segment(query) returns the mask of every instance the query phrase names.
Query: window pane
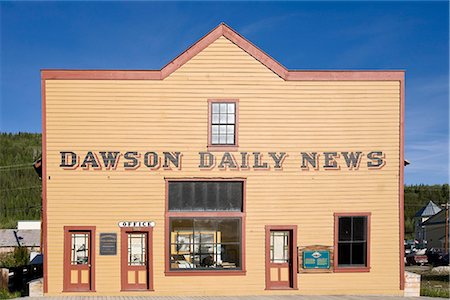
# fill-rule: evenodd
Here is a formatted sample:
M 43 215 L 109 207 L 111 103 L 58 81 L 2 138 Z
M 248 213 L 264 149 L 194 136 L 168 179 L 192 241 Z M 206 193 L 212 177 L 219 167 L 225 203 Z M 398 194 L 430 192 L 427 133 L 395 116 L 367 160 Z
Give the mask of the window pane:
M 233 145 L 235 143 L 234 140 L 234 135 L 227 135 L 227 144 L 229 144 Z
M 197 241 L 200 239 L 200 235 L 202 235 L 202 242 L 206 242 L 207 237 L 209 242 L 213 242 L 213 236 L 212 238 L 209 232 L 213 232 L 215 231 L 217 226 L 217 222 L 213 219 L 196 219 L 195 222 L 195 232 L 196 236 L 195 237 L 195 241 Z
M 219 113 L 219 104 L 217 103 L 212 103 L 212 112 L 215 113 Z
M 365 241 L 366 239 L 366 217 L 353 217 L 353 241 Z
M 72 233 L 71 238 L 72 242 L 71 251 L 71 263 L 72 265 L 81 264 L 88 264 L 89 260 L 88 255 L 88 247 L 89 243 L 88 240 L 89 236 L 88 233 Z
M 211 143 L 214 144 L 218 144 L 219 139 L 218 135 L 214 135 L 216 134 L 212 135 L 211 139 Z
M 220 114 L 220 124 L 226 124 L 227 122 L 227 115 L 225 114 Z
M 212 128 L 212 134 L 218 134 L 219 132 L 219 126 L 217 125 L 213 125 Z
M 228 135 L 233 134 L 234 136 L 234 125 L 227 125 L 227 133 Z
M 227 111 L 227 104 L 225 103 L 220 103 L 220 112 L 221 114 L 225 114 Z
M 274 263 L 283 263 L 288 262 L 288 239 L 289 233 L 285 231 L 271 231 L 270 241 L 271 251 L 271 262 Z
M 339 243 L 338 248 L 338 265 L 350 265 L 351 261 L 350 259 L 351 255 L 350 256 L 351 244 L 349 243 Z
M 207 270 L 213 268 L 216 270 L 240 268 L 241 230 L 240 219 L 232 218 L 170 218 L 171 235 L 170 250 L 170 264 L 172 270 L 183 269 Z
M 226 144 L 226 135 L 220 135 L 219 138 L 219 143 L 222 144 Z
M 226 135 L 226 130 L 227 126 L 225 125 L 220 125 L 219 130 L 219 134 L 222 135 Z
M 132 266 L 136 266 L 145 265 L 146 261 L 146 234 L 144 233 L 129 233 L 128 236 L 128 265 Z
M 213 114 L 212 117 L 212 123 L 215 124 L 219 123 L 219 114 Z
M 228 112 L 229 114 L 233 113 L 234 115 L 235 111 L 235 103 L 228 103 Z
M 235 122 L 235 115 L 233 114 L 228 114 L 227 116 L 228 120 L 227 120 L 228 122 L 226 123 L 230 124 L 234 124 Z
M 218 230 L 221 234 L 221 239 L 222 243 L 236 243 L 240 241 L 241 239 L 241 231 L 240 220 L 238 219 L 220 219 L 222 220 L 218 220 Z
M 350 241 L 351 239 L 351 217 L 339 217 L 339 241 Z
M 364 242 L 358 242 L 356 243 L 352 243 L 352 250 L 351 255 L 352 264 L 355 265 L 365 265 L 366 263 L 366 243 Z

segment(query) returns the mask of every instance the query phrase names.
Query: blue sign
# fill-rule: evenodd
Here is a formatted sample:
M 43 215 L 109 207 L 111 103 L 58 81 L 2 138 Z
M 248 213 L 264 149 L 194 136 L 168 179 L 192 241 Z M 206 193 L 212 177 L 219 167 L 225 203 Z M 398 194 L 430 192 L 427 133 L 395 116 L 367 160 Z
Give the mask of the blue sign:
M 329 269 L 330 267 L 330 251 L 324 250 L 313 250 L 311 251 L 303 251 L 303 261 L 302 259 L 304 269 Z

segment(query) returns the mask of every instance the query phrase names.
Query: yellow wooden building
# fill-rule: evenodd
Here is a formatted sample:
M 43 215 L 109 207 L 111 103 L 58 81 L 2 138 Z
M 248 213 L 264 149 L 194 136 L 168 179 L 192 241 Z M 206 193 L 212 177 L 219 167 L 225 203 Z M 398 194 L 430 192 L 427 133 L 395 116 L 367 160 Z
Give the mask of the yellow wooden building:
M 287 69 L 225 24 L 221 24 L 160 70 L 139 71 L 75 70 L 42 70 L 43 126 L 43 186 L 44 292 L 49 295 L 228 295 L 311 294 L 403 294 L 403 133 L 404 71 L 295 71 Z

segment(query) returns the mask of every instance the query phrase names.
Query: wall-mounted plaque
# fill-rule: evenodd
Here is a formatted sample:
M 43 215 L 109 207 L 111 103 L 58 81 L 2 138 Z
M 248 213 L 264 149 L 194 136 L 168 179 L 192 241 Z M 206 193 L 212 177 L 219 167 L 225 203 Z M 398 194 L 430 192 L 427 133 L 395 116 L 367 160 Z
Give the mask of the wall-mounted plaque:
M 303 268 L 306 269 L 329 269 L 330 267 L 330 252 L 326 250 L 314 250 L 310 251 L 303 251 Z
M 116 255 L 117 253 L 117 234 L 115 233 L 100 233 L 100 255 Z
M 302 247 L 298 249 L 298 269 L 299 273 L 311 273 L 332 272 L 333 266 L 333 247 L 329 246 L 317 245 Z

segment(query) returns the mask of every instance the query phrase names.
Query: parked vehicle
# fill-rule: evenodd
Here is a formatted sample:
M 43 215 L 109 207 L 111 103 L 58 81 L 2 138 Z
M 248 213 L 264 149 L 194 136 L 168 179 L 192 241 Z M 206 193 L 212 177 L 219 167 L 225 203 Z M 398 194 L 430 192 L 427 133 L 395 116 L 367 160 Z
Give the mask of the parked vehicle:
M 427 254 L 428 261 L 431 265 L 436 266 L 448 266 L 449 264 L 449 254 L 445 253 L 443 249 L 439 249 L 431 248 L 431 249 L 427 251 L 426 256 Z

